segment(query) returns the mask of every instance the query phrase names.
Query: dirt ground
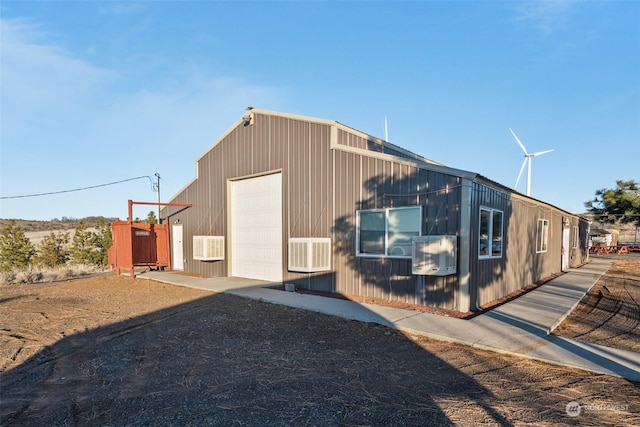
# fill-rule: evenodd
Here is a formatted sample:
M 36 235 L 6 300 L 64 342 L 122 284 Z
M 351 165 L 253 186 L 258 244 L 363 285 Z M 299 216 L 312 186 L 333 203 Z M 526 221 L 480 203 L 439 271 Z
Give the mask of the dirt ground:
M 554 334 L 565 337 L 640 353 L 640 254 L 633 254 L 629 256 L 625 255 L 610 256 L 614 262 L 612 266 L 607 272 L 590 290 L 570 315 L 555 329 Z
M 246 299 L 126 277 L 102 276 L 58 283 L 0 287 L 0 426 L 29 425 L 160 425 L 198 426 L 209 425 L 295 426 L 528 425 L 640 425 L 640 384 L 620 379 L 402 334 L 384 327 Z M 574 331 L 582 339 L 603 339 L 598 334 L 621 326 L 609 318 L 607 329 L 580 321 L 565 331 Z M 624 272 L 626 290 L 640 281 L 639 263 L 632 268 L 618 265 L 610 273 L 616 276 Z M 627 305 L 585 303 L 597 310 L 614 310 L 617 318 Z M 607 281 L 608 295 L 623 295 Z M 581 413 L 567 411 L 577 401 Z

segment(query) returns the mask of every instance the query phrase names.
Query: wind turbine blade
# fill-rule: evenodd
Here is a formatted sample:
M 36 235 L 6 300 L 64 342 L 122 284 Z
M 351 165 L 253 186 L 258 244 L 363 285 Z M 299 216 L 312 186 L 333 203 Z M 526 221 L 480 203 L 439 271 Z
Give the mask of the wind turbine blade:
M 539 152 L 538 152 L 531 154 L 532 157 L 548 153 L 554 151 L 554 149 L 549 149 L 551 150 L 547 150 Z
M 509 130 L 516 141 L 519 145 L 523 151 L 525 155 L 528 155 L 528 153 L 524 145 L 519 139 L 516 135 L 512 130 L 510 127 Z
M 515 189 L 517 189 L 518 184 L 525 167 L 525 166 L 527 162 L 527 158 L 525 158 L 524 162 L 523 162 L 517 178 L 515 186 Z

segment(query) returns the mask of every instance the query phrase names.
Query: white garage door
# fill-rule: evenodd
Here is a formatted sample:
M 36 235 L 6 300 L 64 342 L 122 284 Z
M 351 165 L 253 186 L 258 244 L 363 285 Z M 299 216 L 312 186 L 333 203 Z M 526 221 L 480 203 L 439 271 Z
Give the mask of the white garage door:
M 231 189 L 231 227 L 232 233 L 231 276 L 242 277 L 280 282 L 283 278 L 282 243 L 282 184 L 281 173 L 232 182 Z

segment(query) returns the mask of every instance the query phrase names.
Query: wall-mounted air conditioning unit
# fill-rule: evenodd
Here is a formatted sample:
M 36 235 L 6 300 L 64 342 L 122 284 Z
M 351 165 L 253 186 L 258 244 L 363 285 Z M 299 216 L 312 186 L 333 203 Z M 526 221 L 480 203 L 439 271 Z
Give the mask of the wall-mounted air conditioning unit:
M 224 236 L 193 236 L 193 260 L 207 261 L 223 260 L 225 252 Z
M 456 236 L 446 235 L 439 236 L 417 236 L 413 237 L 412 272 L 415 275 L 429 275 L 442 276 L 456 274 L 456 268 L 457 240 Z
M 288 244 L 288 270 L 296 272 L 314 272 L 329 271 L 331 268 L 331 238 L 290 238 Z

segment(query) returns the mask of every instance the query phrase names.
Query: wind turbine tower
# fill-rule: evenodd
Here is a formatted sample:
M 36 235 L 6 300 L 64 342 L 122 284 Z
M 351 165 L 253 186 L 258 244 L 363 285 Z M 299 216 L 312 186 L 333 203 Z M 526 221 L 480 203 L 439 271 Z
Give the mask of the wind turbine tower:
M 521 148 L 524 153 L 525 158 L 523 162 L 519 173 L 516 181 L 515 188 L 517 189 L 518 184 L 526 164 L 528 169 L 527 174 L 526 195 L 530 196 L 531 188 L 531 161 L 533 157 L 545 154 L 554 151 L 554 149 L 547 150 L 539 152 L 532 153 L 528 153 L 526 148 L 516 135 L 510 127 L 509 130 L 512 135 Z

